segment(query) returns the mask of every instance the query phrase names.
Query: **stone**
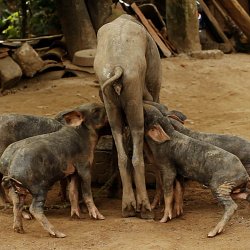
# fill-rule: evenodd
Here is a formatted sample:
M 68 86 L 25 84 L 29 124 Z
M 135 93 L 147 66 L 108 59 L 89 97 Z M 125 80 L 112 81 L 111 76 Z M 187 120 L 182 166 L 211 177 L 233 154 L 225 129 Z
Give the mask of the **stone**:
M 96 50 L 94 49 L 85 49 L 87 50 L 82 50 L 75 52 L 72 63 L 79 66 L 93 66 L 95 56 L 96 52 Z
M 194 51 L 190 52 L 189 55 L 190 56 L 197 59 L 221 59 L 223 57 L 224 53 L 220 50 L 214 49 L 216 50 L 210 50 Z
M 22 76 L 22 71 L 19 65 L 9 56 L 8 56 L 1 59 L 0 60 L 0 87 L 2 91 L 4 90 L 15 86 L 21 78 Z
M 16 50 L 13 57 L 15 61 L 19 64 L 22 69 L 23 73 L 28 77 L 33 77 L 38 71 L 42 69 L 45 64 L 45 63 L 40 57 L 36 51 L 26 42 L 21 46 L 21 47 Z

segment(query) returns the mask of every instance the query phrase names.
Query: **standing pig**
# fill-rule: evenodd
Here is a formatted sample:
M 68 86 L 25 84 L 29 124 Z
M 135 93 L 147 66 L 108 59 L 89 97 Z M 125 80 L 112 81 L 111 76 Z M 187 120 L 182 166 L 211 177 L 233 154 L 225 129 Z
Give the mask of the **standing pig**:
M 38 135 L 45 134 L 57 131 L 63 127 L 63 124 L 66 124 L 64 117 L 65 114 L 70 112 L 73 110 L 83 111 L 86 110 L 86 105 L 81 105 L 73 109 L 61 112 L 56 115 L 55 119 L 45 117 L 29 115 L 13 114 L 5 114 L 0 116 L 0 157 L 4 151 L 11 143 L 27 138 Z M 77 184 L 77 176 L 71 176 L 69 184 L 69 198 L 71 202 L 71 217 L 75 214 L 80 218 L 80 212 L 78 204 L 78 200 L 77 191 L 78 193 Z M 0 200 L 4 203 L 9 202 L 2 187 L 2 185 L 0 185 Z M 66 200 L 66 195 L 65 180 L 61 180 L 61 189 L 62 199 Z M 23 211 L 23 217 L 27 219 L 31 219 L 30 215 Z M 0 184 L 2 179 L 3 176 L 0 172 Z
M 51 186 L 57 181 L 71 174 L 78 173 L 82 181 L 82 190 L 83 198 L 89 211 L 90 216 L 100 219 L 104 219 L 94 204 L 91 189 L 91 180 L 90 167 L 93 161 L 94 149 L 97 143 L 99 136 L 107 124 L 108 126 L 106 113 L 103 105 L 97 104 L 87 104 L 82 112 L 76 111 L 72 111 L 64 115 L 64 119 L 70 126 L 65 125 L 58 131 L 51 133 L 32 137 L 14 143 L 7 147 L 0 160 L 0 172 L 5 175 L 3 179 L 3 184 L 5 188 L 9 189 L 9 194 L 13 201 L 14 223 L 13 227 L 16 232 L 23 233 L 21 213 L 26 195 L 30 193 L 33 199 L 30 208 L 31 213 L 52 236 L 57 237 L 65 237 L 65 235 L 55 229 L 45 217 L 43 209 L 47 193 Z
M 225 211 L 223 217 L 213 230 L 208 233 L 208 237 L 213 237 L 222 232 L 226 224 L 232 216 L 237 208 L 236 204 L 231 197 L 232 192 L 241 188 L 245 188 L 250 178 L 241 162 L 236 156 L 213 145 L 199 141 L 184 135 L 174 130 L 169 119 L 165 117 L 156 109 L 148 105 L 145 109 L 145 132 L 146 140 L 152 152 L 154 159 L 162 174 L 165 205 L 164 215 L 160 222 L 166 222 L 168 218 L 172 219 L 173 184 L 177 173 L 189 179 L 197 181 L 209 187 L 213 194 L 224 207 Z M 249 194 L 240 190 L 236 197 L 249 200 Z
M 4 151 L 11 143 L 30 137 L 37 135 L 54 132 L 62 128 L 63 125 L 54 119 L 36 116 L 28 115 L 12 114 L 0 115 L 0 157 Z M 7 203 L 7 199 L 1 185 L 0 186 L 0 199 Z M 0 172 L 0 183 L 2 178 L 2 174 Z
M 143 26 L 134 17 L 124 14 L 110 23 L 103 25 L 99 30 L 97 36 L 98 44 L 94 64 L 94 68 L 100 83 L 104 102 L 115 143 L 117 150 L 119 168 L 123 187 L 122 206 L 122 214 L 124 217 L 135 216 L 136 209 L 141 211 L 141 218 L 152 218 L 152 214 L 145 183 L 145 171 L 143 155 L 144 122 L 143 107 L 143 100 L 153 101 L 158 102 L 161 83 L 161 65 L 159 53 L 156 44 Z M 124 124 L 126 121 L 131 132 L 133 148 L 132 164 L 134 168 L 134 174 L 136 189 L 137 204 L 134 196 L 131 177 L 131 171 L 128 167 L 128 157 L 125 150 L 122 137 Z

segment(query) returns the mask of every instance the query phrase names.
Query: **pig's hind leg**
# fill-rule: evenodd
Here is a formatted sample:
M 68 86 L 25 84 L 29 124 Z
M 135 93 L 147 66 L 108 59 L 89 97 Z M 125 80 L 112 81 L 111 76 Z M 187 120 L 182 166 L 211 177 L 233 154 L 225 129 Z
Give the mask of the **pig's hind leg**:
M 96 219 L 102 220 L 106 218 L 99 212 L 99 211 L 95 205 L 95 202 L 94 204 L 91 188 L 91 173 L 90 164 L 83 164 L 81 168 L 79 168 L 79 174 L 82 179 L 81 185 L 82 187 L 82 192 L 83 198 L 88 210 L 89 214 L 90 217 Z
M 18 194 L 14 188 L 15 187 L 10 187 L 9 190 L 9 195 L 12 200 L 13 204 L 13 209 L 14 219 L 13 228 L 15 232 L 20 233 L 24 233 L 24 231 L 22 221 L 22 212 L 24 203 L 26 196 L 27 195 Z
M 231 193 L 233 188 L 233 184 L 226 182 L 216 188 L 215 189 L 211 188 L 213 193 L 216 197 L 218 200 L 224 207 L 225 212 L 224 213 L 221 220 L 219 222 L 215 227 L 215 228 L 208 233 L 208 237 L 213 237 L 222 232 L 226 224 L 231 218 L 237 209 L 238 206 L 237 205 L 233 200 L 231 196 Z
M 44 214 L 44 207 L 46 194 L 41 192 L 38 194 L 32 194 L 33 197 L 31 206 L 30 207 L 30 212 L 37 220 L 43 227 L 52 237 L 63 238 L 66 236 L 66 235 L 56 230 L 54 227 L 48 220 Z
M 81 212 L 79 206 L 79 191 L 78 193 L 79 180 L 78 176 L 75 174 L 70 177 L 69 184 L 69 196 L 71 207 L 71 216 L 72 218 L 76 216 L 78 218 L 82 218 Z

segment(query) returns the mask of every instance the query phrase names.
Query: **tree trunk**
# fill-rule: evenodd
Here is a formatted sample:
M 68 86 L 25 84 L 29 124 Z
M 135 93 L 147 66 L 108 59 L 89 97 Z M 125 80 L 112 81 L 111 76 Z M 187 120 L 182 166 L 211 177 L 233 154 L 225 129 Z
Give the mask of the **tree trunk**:
M 250 42 L 250 17 L 246 11 L 244 9 L 238 2 L 237 0 L 221 0 L 220 2 L 227 11 L 236 24 L 237 24 L 247 37 Z
M 198 17 L 197 13 L 196 0 L 166 0 L 166 18 L 169 41 L 176 47 L 178 52 L 182 52 L 186 53 L 191 51 L 200 50 L 201 48 L 199 37 Z
M 94 0 L 96 1 L 90 0 L 86 0 L 86 4 L 89 11 L 90 17 L 94 28 L 96 32 L 97 32 L 100 27 L 104 24 L 105 24 L 106 19 L 112 14 L 112 10 L 111 6 L 112 4 L 112 0 Z
M 27 7 L 26 0 L 21 0 L 21 4 L 20 2 L 21 8 L 21 38 L 26 38 L 27 32 Z
M 65 38 L 70 58 L 72 59 L 75 52 L 80 50 L 87 49 L 96 48 L 96 35 L 92 24 L 89 15 L 86 5 L 84 0 L 57 0 L 57 8 L 62 26 L 62 28 Z

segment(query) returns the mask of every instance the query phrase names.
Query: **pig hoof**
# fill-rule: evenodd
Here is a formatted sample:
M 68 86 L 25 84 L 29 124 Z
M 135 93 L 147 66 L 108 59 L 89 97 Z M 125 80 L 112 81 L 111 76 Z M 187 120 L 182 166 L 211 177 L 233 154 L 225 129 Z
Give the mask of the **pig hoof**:
M 131 201 L 125 202 L 123 202 L 122 207 L 122 215 L 124 218 L 131 217 L 135 217 L 136 215 L 136 202 L 132 200 Z
M 97 215 L 97 219 L 102 220 L 106 219 L 105 218 L 102 214 L 98 213 Z
M 183 209 L 181 208 L 175 208 L 173 214 L 174 212 L 173 218 L 181 216 L 183 213 Z
M 83 219 L 84 218 L 80 211 L 80 209 L 71 209 L 71 218 L 74 219 Z
M 160 207 L 160 203 L 156 202 L 158 203 L 154 203 L 154 201 L 151 205 L 151 209 L 153 210 L 157 208 L 158 207 Z
M 167 221 L 172 219 L 172 215 L 164 215 L 162 219 L 159 221 L 162 223 L 166 223 Z
M 84 219 L 84 218 L 83 214 L 79 213 L 81 214 L 74 214 L 76 213 L 72 214 L 70 218 L 73 220 Z
M 99 220 L 103 220 L 106 218 L 96 209 L 92 209 L 94 210 L 89 211 L 90 218 L 93 218 Z
M 135 217 L 136 216 L 136 212 L 134 208 L 129 208 L 131 209 L 125 208 L 127 209 L 123 209 L 122 212 L 122 217 L 126 218 L 129 217 Z
M 164 223 L 167 222 L 167 219 L 163 218 L 160 220 L 160 223 Z
M 147 220 L 151 219 L 154 219 L 155 216 L 153 212 L 151 211 L 141 211 L 140 216 L 142 219 L 149 219 Z
M 31 214 L 27 212 L 23 211 L 22 212 L 22 217 L 27 220 L 31 220 L 33 218 Z
M 58 231 L 54 231 L 53 233 L 50 233 L 50 236 L 56 238 L 65 238 L 66 236 L 66 235 Z
M 215 229 L 209 232 L 207 236 L 208 238 L 212 238 L 219 234 L 223 231 L 223 227 L 222 229 L 215 230 Z
M 24 234 L 24 229 L 21 227 L 14 227 L 14 232 L 21 233 L 19 234 Z

